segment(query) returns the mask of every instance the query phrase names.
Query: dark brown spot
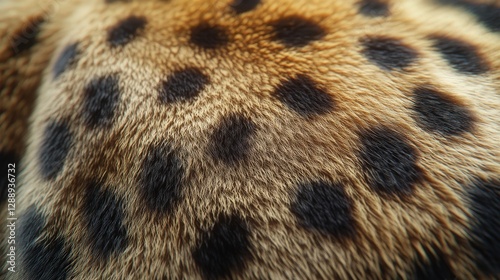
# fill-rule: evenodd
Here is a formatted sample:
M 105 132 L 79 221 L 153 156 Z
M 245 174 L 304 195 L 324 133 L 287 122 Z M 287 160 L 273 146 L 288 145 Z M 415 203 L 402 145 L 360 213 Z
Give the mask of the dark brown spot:
M 496 179 L 488 180 L 477 180 L 465 189 L 470 190 L 468 203 L 473 217 L 470 219 L 472 224 L 471 235 L 471 243 L 475 253 L 476 264 L 483 272 L 489 275 L 493 278 L 500 275 L 500 186 L 500 180 Z
M 199 69 L 194 67 L 190 67 L 175 72 L 170 75 L 163 81 L 159 91 L 159 98 L 161 102 L 166 103 L 178 102 L 192 99 L 196 97 L 205 87 L 209 83 L 209 78 Z
M 238 163 L 246 158 L 251 144 L 250 140 L 256 129 L 254 124 L 251 120 L 239 115 L 231 115 L 221 120 L 219 125 L 212 134 L 210 144 L 210 148 L 209 152 L 216 161 L 231 165 Z
M 431 38 L 434 42 L 433 46 L 449 64 L 452 67 L 457 71 L 466 74 L 478 75 L 490 70 L 487 64 L 477 51 L 475 47 L 463 41 L 444 36 L 435 36 Z
M 74 43 L 67 46 L 63 49 L 55 63 L 55 64 L 53 68 L 53 74 L 55 79 L 59 77 L 63 72 L 73 64 L 76 62 L 76 58 L 78 54 L 78 43 Z
M 367 16 L 373 17 L 388 16 L 389 14 L 389 7 L 385 0 L 362 0 L 358 2 L 358 4 L 360 13 Z
M 145 17 L 132 15 L 124 19 L 119 22 L 109 30 L 108 35 L 107 41 L 112 47 L 123 46 L 133 40 L 139 33 L 141 31 L 146 27 L 147 21 Z
M 291 212 L 297 217 L 299 224 L 306 228 L 315 230 L 338 237 L 353 237 L 355 233 L 355 222 L 352 214 L 353 210 L 353 206 L 351 201 L 345 192 L 344 186 L 337 184 L 333 184 L 322 181 L 315 181 L 304 183 L 299 185 L 297 192 L 291 204 Z
M 360 40 L 364 50 L 362 51 L 366 58 L 384 70 L 402 70 L 416 61 L 417 57 L 417 52 L 397 39 L 385 37 L 366 37 Z
M 91 248 L 95 255 L 102 260 L 107 260 L 111 255 L 120 253 L 124 251 L 127 245 L 127 233 L 123 222 L 124 218 L 124 207 L 122 202 L 114 194 L 107 190 L 100 184 L 95 182 L 92 182 L 87 185 L 83 210 L 85 216 L 89 240 L 91 244 Z
M 320 39 L 325 36 L 325 32 L 323 28 L 314 22 L 310 20 L 303 18 L 299 16 L 289 16 L 276 21 L 271 24 L 274 29 L 274 39 L 278 41 L 288 47 L 302 47 L 312 42 Z
M 233 2 L 231 5 L 232 9 L 238 14 L 244 13 L 252 10 L 256 8 L 256 6 L 262 1 L 258 0 L 233 0 Z
M 410 145 L 404 136 L 394 131 L 384 127 L 379 127 L 365 131 L 360 135 L 361 145 L 361 156 L 363 171 L 370 186 L 378 193 L 391 196 L 402 196 L 411 194 L 413 192 L 414 184 L 422 178 L 422 173 L 417 164 L 418 155 L 416 150 Z
M 39 163 L 42 177 L 47 180 L 54 179 L 62 170 L 68 153 L 73 142 L 73 136 L 68 126 L 65 122 L 53 121 L 46 126 L 39 154 Z
M 303 116 L 308 116 L 321 115 L 329 112 L 333 110 L 335 105 L 333 98 L 326 91 L 319 87 L 316 82 L 306 75 L 300 74 L 295 77 L 282 81 L 276 88 L 274 94 L 277 98 L 289 108 Z
M 250 230 L 246 224 L 239 216 L 235 215 L 228 216 L 224 215 L 220 215 L 212 228 L 207 232 L 202 233 L 199 244 L 193 251 L 193 259 L 200 269 L 205 279 L 223 279 L 228 278 L 236 272 L 245 268 L 246 264 L 251 258 Z
M 166 144 L 158 146 L 154 146 L 150 148 L 143 162 L 140 178 L 140 193 L 146 206 L 150 209 L 162 213 L 171 213 L 179 202 L 182 196 L 182 182 L 184 175 L 184 167 L 181 160 L 173 149 Z
M 114 74 L 109 76 L 103 76 L 91 80 L 85 88 L 83 110 L 83 118 L 86 124 L 92 128 L 108 126 L 112 124 L 115 113 L 120 97 L 120 88 L 118 82 L 118 77 Z
M 207 23 L 201 23 L 191 29 L 191 33 L 190 42 L 195 45 L 202 48 L 209 49 L 214 49 L 225 45 L 229 42 L 229 38 L 226 32 L 221 26 L 211 25 Z
M 19 259 L 20 259 L 18 271 L 21 275 L 20 279 L 67 279 L 72 269 L 72 263 L 69 250 L 65 249 L 64 239 L 60 237 L 50 238 L 42 238 L 44 234 L 46 219 L 36 207 L 33 205 L 26 209 L 19 219 L 18 238 L 15 243 L 19 249 Z
M 428 86 L 424 86 L 414 89 L 414 104 L 415 118 L 418 124 L 424 129 L 433 132 L 441 134 L 445 136 L 459 135 L 463 133 L 471 131 L 474 122 L 470 112 L 465 106 L 454 100 L 450 97 Z

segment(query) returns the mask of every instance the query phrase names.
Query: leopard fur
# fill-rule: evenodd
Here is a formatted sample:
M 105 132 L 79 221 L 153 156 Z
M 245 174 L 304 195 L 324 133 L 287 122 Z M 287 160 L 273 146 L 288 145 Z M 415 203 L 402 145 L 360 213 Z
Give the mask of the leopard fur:
M 2 201 L 0 218 L 15 217 L 15 244 L 8 243 L 11 230 L 2 226 L 2 275 L 7 279 L 500 279 L 500 1 L 474 0 L 170 0 L 116 1 L 108 0 L 0 0 L 0 149 Z M 16 163 L 15 212 L 8 210 L 9 198 L 7 164 Z M 15 250 L 15 272 L 8 271 L 11 247 Z

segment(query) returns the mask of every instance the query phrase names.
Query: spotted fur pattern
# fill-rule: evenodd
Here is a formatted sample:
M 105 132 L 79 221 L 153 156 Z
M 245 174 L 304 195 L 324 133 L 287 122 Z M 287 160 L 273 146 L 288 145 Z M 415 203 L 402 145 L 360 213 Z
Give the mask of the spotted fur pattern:
M 500 279 L 500 1 L 479 0 L 146 0 L 140 1 L 84 0 L 5 0 L 0 2 L 0 143 L 2 219 L 7 218 L 7 163 L 17 163 L 16 212 L 16 273 L 7 272 L 8 231 L 2 226 L 2 277 L 14 279 Z

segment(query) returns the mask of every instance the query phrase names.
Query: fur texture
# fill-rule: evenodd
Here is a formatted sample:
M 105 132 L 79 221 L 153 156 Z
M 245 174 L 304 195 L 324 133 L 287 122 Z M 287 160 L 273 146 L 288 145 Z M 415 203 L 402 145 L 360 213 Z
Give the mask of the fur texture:
M 500 279 L 500 47 L 500 1 L 361 0 L 125 1 L 86 0 L 8 0 L 0 2 L 0 159 L 3 177 L 7 163 L 18 162 L 17 205 L 16 273 L 6 272 L 7 228 L 1 227 L 3 277 L 10 279 L 424 279 Z M 7 214 L 4 196 L 1 215 L 4 221 Z M 2 191 L 6 193 L 6 178 L 2 177 Z

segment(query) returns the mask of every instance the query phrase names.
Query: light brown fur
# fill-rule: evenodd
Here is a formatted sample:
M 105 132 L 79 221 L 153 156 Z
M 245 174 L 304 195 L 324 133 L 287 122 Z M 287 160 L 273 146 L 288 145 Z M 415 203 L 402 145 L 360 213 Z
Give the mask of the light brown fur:
M 264 1 L 253 11 L 234 16 L 227 1 L 151 1 L 106 4 L 102 1 L 23 1 L 0 2 L 0 9 L 10 11 L 0 15 L 0 43 L 1 79 L 6 85 L 0 93 L 0 108 L 7 111 L 0 116 L 0 149 L 22 154 L 22 172 L 18 178 L 17 209 L 18 216 L 33 203 L 47 216 L 47 224 L 42 239 L 62 236 L 74 262 L 70 276 L 74 279 L 149 279 L 165 276 L 170 279 L 200 279 L 202 275 L 191 255 L 199 241 L 201 232 L 210 229 L 220 213 L 237 213 L 250 227 L 251 257 L 242 271 L 232 274 L 235 279 L 378 279 L 406 278 L 416 259 L 426 260 L 428 251 L 438 247 L 459 279 L 488 278 L 473 262 L 473 252 L 468 242 L 472 216 L 467 203 L 467 187 L 476 179 L 500 179 L 500 34 L 489 31 L 463 10 L 420 0 L 391 1 L 391 15 L 384 18 L 368 17 L 358 14 L 354 1 Z M 381 125 L 387 126 L 408 138 L 411 147 L 418 151 L 418 164 L 425 179 L 417 184 L 412 195 L 405 198 L 386 198 L 375 193 L 367 184 L 359 158 L 359 132 Z M 355 238 L 338 238 L 300 227 L 289 209 L 296 185 L 305 180 L 322 180 L 342 183 L 352 201 L 356 232 Z M 124 222 L 128 235 L 128 245 L 123 253 L 114 255 L 106 262 L 95 260 L 81 214 L 87 180 L 97 180 L 124 202 Z M 140 198 L 137 180 L 141 173 L 143 160 L 152 144 L 168 143 L 177 152 L 185 167 L 182 198 L 170 215 L 162 215 L 149 210 Z M 448 137 L 424 131 L 412 116 L 411 90 L 422 84 L 430 84 L 467 106 L 475 120 L 472 132 Z M 284 78 L 306 73 L 336 100 L 332 113 L 304 118 L 273 98 L 274 89 Z M 121 94 L 113 124 L 108 128 L 89 129 L 83 122 L 80 113 L 85 85 L 94 77 L 118 72 Z M 233 166 L 219 163 L 210 156 L 211 135 L 221 119 L 232 114 L 239 114 L 251 120 L 256 128 L 246 159 Z M 397 38 L 417 51 L 419 59 L 404 71 L 384 71 L 362 56 L 359 39 L 366 35 L 384 35 Z M 52 182 L 40 178 L 38 156 L 46 123 L 54 119 L 67 121 L 74 138 L 62 170 Z M 475 46 L 491 69 L 485 75 L 465 75 L 455 72 L 440 55 L 433 50 L 427 37 L 436 34 L 460 39 Z M 158 103 L 157 87 L 172 72 L 186 66 L 200 66 L 211 81 L 195 100 L 166 105 Z M 289 48 L 269 39 L 273 31 L 268 23 L 289 15 L 299 15 L 313 20 L 327 30 L 324 37 L 301 48 Z M 8 39 L 13 28 L 22 27 L 28 18 L 41 15 L 47 18 L 36 45 L 21 56 L 8 55 Z M 140 35 L 124 47 L 108 48 L 105 33 L 120 20 L 132 14 L 147 17 L 148 23 Z M 203 21 L 222 26 L 228 33 L 229 43 L 221 49 L 202 50 L 189 44 L 189 28 Z M 61 50 L 67 45 L 79 41 L 82 51 L 76 64 L 54 81 L 51 70 Z M 54 8 L 48 12 L 43 8 L 52 4 Z M 20 275 L 8 273 L 8 277 L 15 279 Z

